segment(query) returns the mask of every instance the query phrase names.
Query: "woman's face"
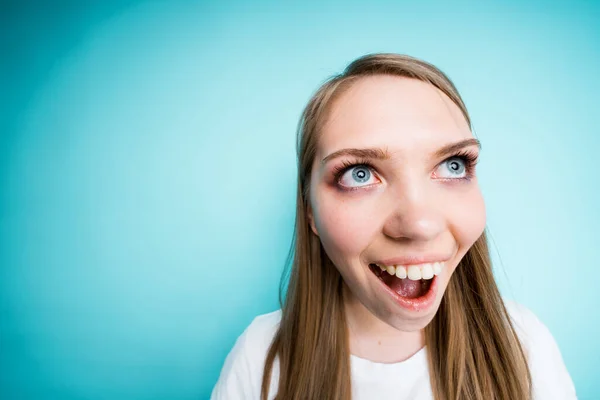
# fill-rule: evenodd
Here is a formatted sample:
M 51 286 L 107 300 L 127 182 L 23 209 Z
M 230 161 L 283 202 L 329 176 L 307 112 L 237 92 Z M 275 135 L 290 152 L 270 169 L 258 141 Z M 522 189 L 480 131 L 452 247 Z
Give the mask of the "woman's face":
M 394 76 L 379 75 L 361 78 L 350 86 L 335 102 L 318 139 L 318 149 L 311 173 L 309 218 L 313 232 L 318 235 L 326 252 L 341 274 L 351 294 L 376 317 L 399 330 L 412 331 L 424 328 L 434 316 L 452 274 L 460 260 L 484 230 L 486 217 L 484 203 L 469 157 L 477 158 L 479 148 L 460 109 L 444 94 L 433 86 L 417 80 Z M 428 268 L 437 269 L 439 274 L 432 279 L 420 279 L 416 271 L 430 277 Z M 406 270 L 409 277 L 403 278 L 400 265 Z M 443 263 L 426 267 L 426 261 Z M 381 266 L 390 268 L 383 272 Z

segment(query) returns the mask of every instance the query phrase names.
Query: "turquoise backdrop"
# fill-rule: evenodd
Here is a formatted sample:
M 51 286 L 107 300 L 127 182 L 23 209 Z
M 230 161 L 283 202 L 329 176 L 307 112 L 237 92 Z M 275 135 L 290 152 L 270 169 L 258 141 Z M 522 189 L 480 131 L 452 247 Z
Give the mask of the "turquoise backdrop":
M 585 1 L 445 1 L 183 2 L 106 1 L 100 2 L 2 2 L 0 16 L 0 399 L 207 399 L 229 349 L 254 316 L 277 309 L 277 287 L 292 235 L 295 194 L 295 128 L 302 107 L 319 84 L 361 54 L 380 51 L 406 53 L 435 63 L 453 79 L 465 99 L 483 147 L 479 169 L 493 243 L 493 255 L 503 294 L 530 307 L 553 332 L 582 400 L 600 400 L 600 264 L 597 260 L 600 193 L 599 149 L 600 37 L 600 2 Z

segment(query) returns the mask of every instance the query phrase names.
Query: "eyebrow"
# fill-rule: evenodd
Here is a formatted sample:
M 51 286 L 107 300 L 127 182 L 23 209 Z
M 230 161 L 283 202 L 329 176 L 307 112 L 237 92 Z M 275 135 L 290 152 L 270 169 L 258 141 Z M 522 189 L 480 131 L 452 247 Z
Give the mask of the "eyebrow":
M 324 164 L 336 158 L 343 156 L 353 156 L 359 158 L 364 158 L 382 160 L 387 160 L 390 158 L 390 154 L 386 150 L 379 148 L 366 148 L 362 149 L 354 148 L 346 148 L 335 151 L 324 158 L 321 163 Z M 481 142 L 477 139 L 472 138 L 448 144 L 440 148 L 434 153 L 434 157 L 439 158 L 452 154 L 463 148 L 471 146 L 476 146 L 481 150 Z

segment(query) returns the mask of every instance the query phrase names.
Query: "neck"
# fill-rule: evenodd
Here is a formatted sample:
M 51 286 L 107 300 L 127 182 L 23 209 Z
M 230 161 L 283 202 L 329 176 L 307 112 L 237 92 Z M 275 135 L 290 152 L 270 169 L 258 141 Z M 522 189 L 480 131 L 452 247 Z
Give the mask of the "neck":
M 344 305 L 349 334 L 350 354 L 375 362 L 384 363 L 394 363 L 404 361 L 419 351 L 425 345 L 423 330 L 411 332 L 400 331 L 381 320 L 370 312 L 352 293 L 344 282 Z

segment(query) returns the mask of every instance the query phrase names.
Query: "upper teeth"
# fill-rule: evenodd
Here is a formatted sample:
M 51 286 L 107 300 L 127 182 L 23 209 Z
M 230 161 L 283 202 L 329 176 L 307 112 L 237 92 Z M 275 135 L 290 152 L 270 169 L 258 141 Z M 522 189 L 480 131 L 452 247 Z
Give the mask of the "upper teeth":
M 377 264 L 382 271 L 387 271 L 391 275 L 395 275 L 401 279 L 409 278 L 411 280 L 432 279 L 434 275 L 436 276 L 440 274 L 446 262 L 435 262 L 433 263 L 427 263 L 415 265 L 397 265 L 385 266 Z

